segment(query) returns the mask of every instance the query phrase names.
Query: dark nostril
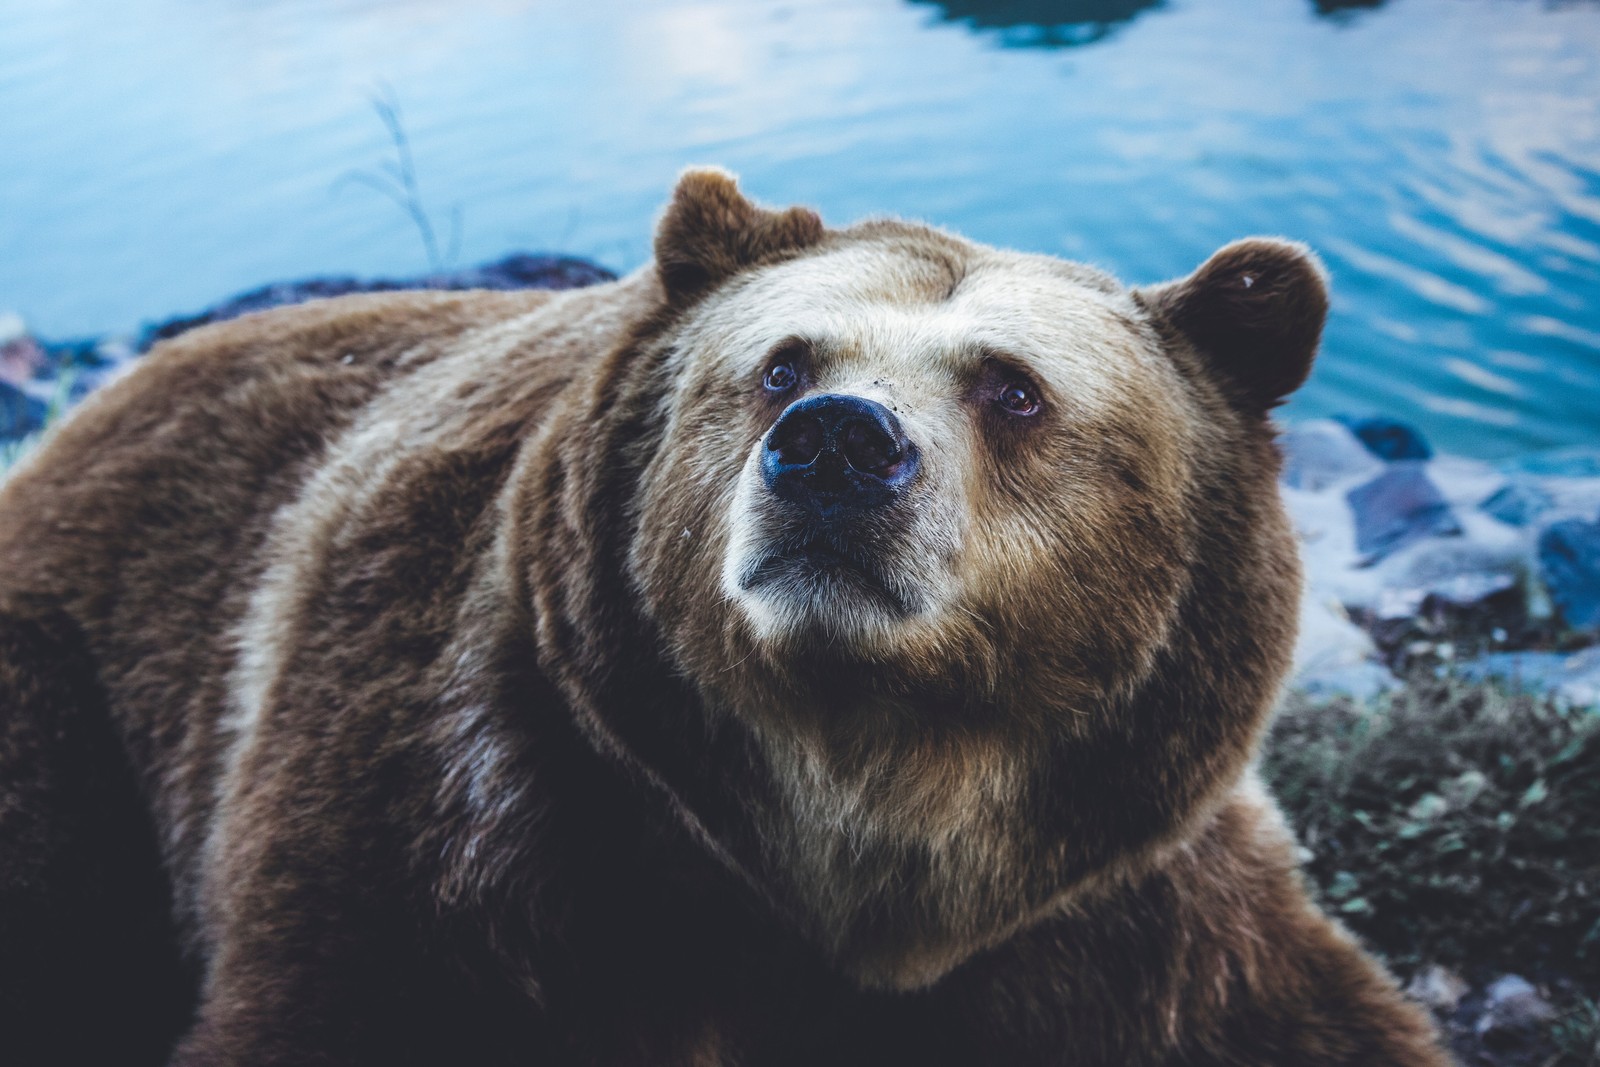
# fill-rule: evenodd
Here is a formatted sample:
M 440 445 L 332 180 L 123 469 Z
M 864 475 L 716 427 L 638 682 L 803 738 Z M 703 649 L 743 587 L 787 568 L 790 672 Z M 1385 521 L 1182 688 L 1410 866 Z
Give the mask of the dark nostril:
M 826 435 L 820 423 L 814 418 L 802 416 L 784 419 L 769 438 L 768 447 L 773 450 L 784 464 L 804 466 L 813 462 L 821 452 L 826 442 Z
M 898 460 L 902 451 L 897 442 L 873 422 L 853 421 L 845 430 L 841 444 L 845 459 L 850 466 L 859 472 L 881 476 L 887 475 Z

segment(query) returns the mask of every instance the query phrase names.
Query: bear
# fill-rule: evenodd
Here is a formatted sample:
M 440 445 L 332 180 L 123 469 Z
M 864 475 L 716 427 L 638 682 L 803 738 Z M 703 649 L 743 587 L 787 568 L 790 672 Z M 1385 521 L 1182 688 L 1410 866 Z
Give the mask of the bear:
M 0 489 L 0 1014 L 10 1063 L 792 1065 L 1444 1065 L 1430 1020 L 1305 891 L 1292 838 L 1253 765 L 1291 656 L 1300 584 L 1296 547 L 1277 492 L 1273 409 L 1308 376 L 1328 306 L 1324 272 L 1309 249 L 1276 238 L 1235 241 L 1181 280 L 1133 288 L 1092 267 L 985 246 L 922 224 L 882 218 L 831 229 L 811 209 L 756 206 L 726 171 L 686 171 L 657 226 L 653 262 L 616 282 L 561 293 L 409 292 L 343 297 L 250 315 L 169 339 L 64 421 Z

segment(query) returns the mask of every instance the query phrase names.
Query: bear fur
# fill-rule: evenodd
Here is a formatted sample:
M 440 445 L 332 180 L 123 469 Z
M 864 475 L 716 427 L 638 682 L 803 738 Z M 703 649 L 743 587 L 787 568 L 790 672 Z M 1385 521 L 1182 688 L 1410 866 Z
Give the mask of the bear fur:
M 1300 577 L 1280 500 L 1270 409 L 1308 374 L 1327 305 L 1321 268 L 1303 247 L 1261 238 L 1229 245 L 1187 279 L 1139 290 L 1075 263 L 1001 251 L 899 220 L 827 229 L 812 211 L 757 208 L 718 170 L 685 175 L 658 229 L 655 264 L 615 283 L 564 293 L 399 293 L 311 302 L 201 329 L 163 344 L 69 418 L 0 491 L 0 1030 L 8 1062 L 267 1064 L 734 1064 L 1443 1065 L 1429 1021 L 1303 890 L 1291 838 L 1251 762 L 1291 655 Z M 842 398 L 873 425 L 838 424 L 852 488 L 824 522 L 785 499 L 778 426 L 809 398 Z

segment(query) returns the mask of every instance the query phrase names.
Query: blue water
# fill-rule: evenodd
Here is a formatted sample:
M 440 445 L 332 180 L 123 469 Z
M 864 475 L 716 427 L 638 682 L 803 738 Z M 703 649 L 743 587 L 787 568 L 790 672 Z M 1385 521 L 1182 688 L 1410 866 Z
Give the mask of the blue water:
M 895 0 L 5 0 L 0 7 L 0 308 L 19 311 L 45 337 L 124 331 L 270 280 L 334 273 L 405 276 L 430 268 L 416 225 L 368 183 L 395 154 L 370 100 L 385 92 L 399 102 L 439 257 L 471 264 L 520 248 L 570 251 L 627 270 L 648 256 L 650 226 L 677 171 L 693 161 L 727 164 L 765 201 L 811 203 L 839 223 L 873 212 L 917 216 L 991 242 L 1093 261 L 1136 283 L 1182 274 L 1234 236 L 1275 232 L 1311 242 L 1328 261 L 1337 294 L 1321 363 L 1290 415 L 1382 412 L 1413 420 L 1442 448 L 1490 457 L 1600 442 L 1600 3 L 1521 0 L 1407 0 L 1330 12 L 1331 3 L 1248 0 L 935 2 Z

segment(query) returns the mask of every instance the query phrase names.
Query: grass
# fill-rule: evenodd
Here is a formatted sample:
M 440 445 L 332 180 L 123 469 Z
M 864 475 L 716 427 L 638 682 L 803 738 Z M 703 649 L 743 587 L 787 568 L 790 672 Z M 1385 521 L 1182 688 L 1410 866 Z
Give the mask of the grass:
M 1436 962 L 1462 971 L 1486 967 L 1523 973 L 1553 970 L 1600 990 L 1600 712 L 1567 707 L 1549 698 L 1450 681 L 1416 680 L 1391 698 L 1366 708 L 1346 699 L 1319 704 L 1291 697 L 1270 736 L 1263 766 L 1311 858 L 1306 869 L 1326 906 L 1403 968 Z
M 423 202 L 411 145 L 398 99 L 392 88 L 384 86 L 370 101 L 389 137 L 395 158 L 382 163 L 376 172 L 358 169 L 347 172 L 334 184 L 334 191 L 349 183 L 365 185 L 391 200 L 410 219 L 420 238 L 431 272 L 442 272 L 456 260 L 460 248 L 462 215 L 460 203 L 451 207 L 451 228 L 448 248 L 442 254 L 432 218 Z
M 1545 985 L 1562 1014 L 1548 1032 L 1550 1055 L 1538 1063 L 1600 1067 L 1600 812 L 1600 709 L 1569 707 L 1547 696 L 1511 693 L 1494 687 L 1425 677 L 1413 679 L 1393 696 L 1366 705 L 1344 698 L 1318 702 L 1296 695 L 1289 696 L 1267 741 L 1262 767 L 1308 852 L 1307 877 L 1321 902 L 1405 976 L 1426 964 L 1442 964 L 1477 985 L 1511 972 Z

